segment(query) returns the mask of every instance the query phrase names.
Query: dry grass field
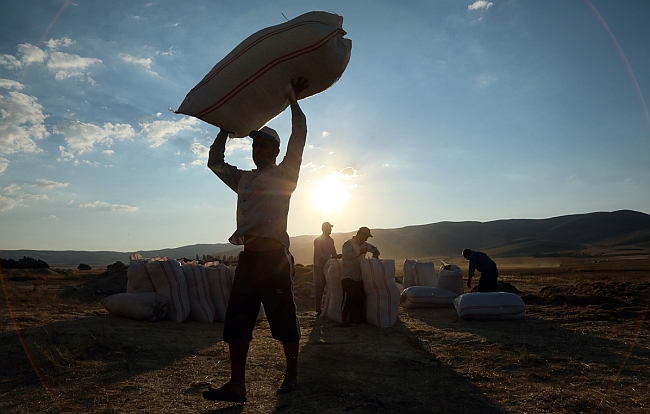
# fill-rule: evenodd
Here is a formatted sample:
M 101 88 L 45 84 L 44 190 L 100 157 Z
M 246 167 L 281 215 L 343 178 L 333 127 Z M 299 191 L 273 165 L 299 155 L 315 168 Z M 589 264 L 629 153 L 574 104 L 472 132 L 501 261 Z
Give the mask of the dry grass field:
M 203 401 L 201 394 L 208 384 L 219 385 L 229 378 L 228 350 L 221 338 L 223 324 L 158 322 L 148 324 L 111 316 L 98 302 L 102 297 L 125 290 L 126 272 L 110 274 L 72 270 L 5 271 L 2 275 L 4 289 L 0 303 L 0 413 L 362 413 L 645 413 L 650 411 L 650 343 L 646 310 L 650 299 L 650 260 L 647 255 L 637 254 L 589 258 L 498 259 L 502 281 L 511 284 L 527 302 L 527 317 L 511 321 L 468 321 L 458 318 L 455 309 L 400 309 L 401 322 L 384 330 L 363 323 L 347 330 L 330 320 L 315 318 L 311 303 L 310 267 L 300 267 L 296 279 L 296 298 L 303 335 L 299 360 L 300 388 L 291 394 L 276 394 L 284 368 L 280 345 L 272 339 L 265 320 L 256 329 L 248 360 L 248 403 L 238 404 Z

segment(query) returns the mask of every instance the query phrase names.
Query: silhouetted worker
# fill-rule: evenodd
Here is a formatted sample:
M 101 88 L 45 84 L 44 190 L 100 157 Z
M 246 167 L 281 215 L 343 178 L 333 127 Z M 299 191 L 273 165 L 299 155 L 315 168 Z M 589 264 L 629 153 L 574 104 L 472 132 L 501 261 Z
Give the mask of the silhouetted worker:
M 323 233 L 314 240 L 313 269 L 313 277 L 315 309 L 317 318 L 322 310 L 322 300 L 323 294 L 326 284 L 326 279 L 324 273 L 324 267 L 327 261 L 331 258 L 341 258 L 341 255 L 337 254 L 333 239 L 330 237 L 333 225 L 328 222 L 324 222 L 321 227 Z
M 361 276 L 361 262 L 365 257 L 366 253 L 370 251 L 374 258 L 379 258 L 380 253 L 378 249 L 371 244 L 367 243 L 367 239 L 372 236 L 368 227 L 360 227 L 357 234 L 343 244 L 342 251 L 342 265 L 341 280 L 343 292 L 343 298 L 341 307 L 342 311 L 342 320 L 341 327 L 350 327 L 350 316 L 353 322 L 357 323 L 361 322 L 361 316 L 365 300 L 365 295 L 363 283 Z
M 462 252 L 463 257 L 469 261 L 468 280 L 467 285 L 469 289 L 471 286 L 471 280 L 474 275 L 474 271 L 478 270 L 481 274 L 479 281 L 478 288 L 478 292 L 492 292 L 496 291 L 498 275 L 498 270 L 495 262 L 490 259 L 485 253 L 468 249 L 464 249 Z
M 286 229 L 291 194 L 296 188 L 307 132 L 306 118 L 298 104 L 297 96 L 308 87 L 307 79 L 292 80 L 289 98 L 292 115 L 292 129 L 284 159 L 277 166 L 275 160 L 279 153 L 280 140 L 276 131 L 267 127 L 251 132 L 252 143 L 252 157 L 257 169 L 251 171 L 243 170 L 225 163 L 224 158 L 227 131 L 220 131 L 210 149 L 208 167 L 229 187 L 237 193 L 237 229 L 229 239 L 232 244 L 245 246 L 240 254 L 225 319 L 223 339 L 229 346 L 231 374 L 228 382 L 218 389 L 210 387 L 203 394 L 204 399 L 237 402 L 246 402 L 245 370 L 248 350 L 261 303 L 263 304 L 273 338 L 282 342 L 286 359 L 286 370 L 284 380 L 277 392 L 289 392 L 295 388 L 297 381 L 297 360 L 299 348 L 300 331 L 293 294 L 294 261 L 289 251 L 289 238 Z

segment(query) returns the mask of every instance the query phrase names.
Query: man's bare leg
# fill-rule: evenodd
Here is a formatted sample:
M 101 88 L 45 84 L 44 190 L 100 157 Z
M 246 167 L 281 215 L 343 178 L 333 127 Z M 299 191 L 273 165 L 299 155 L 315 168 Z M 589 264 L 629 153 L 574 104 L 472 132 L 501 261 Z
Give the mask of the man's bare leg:
M 286 360 L 286 370 L 284 380 L 278 391 L 282 393 L 291 392 L 296 388 L 297 382 L 297 362 L 299 350 L 299 341 L 292 342 L 283 342 L 283 346 Z

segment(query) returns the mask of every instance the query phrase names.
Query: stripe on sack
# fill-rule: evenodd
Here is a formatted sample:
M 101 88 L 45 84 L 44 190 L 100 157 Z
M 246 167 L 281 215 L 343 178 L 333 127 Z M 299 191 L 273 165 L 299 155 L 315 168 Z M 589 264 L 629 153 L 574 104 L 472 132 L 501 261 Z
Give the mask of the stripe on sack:
M 190 94 L 204 85 L 210 81 L 219 73 L 225 68 L 242 55 L 261 42 L 271 37 L 286 31 L 291 30 L 302 25 L 315 23 L 326 24 L 319 21 L 302 21 L 304 22 L 299 22 L 285 28 L 279 29 L 273 32 L 268 33 L 256 40 L 232 57 L 227 61 L 212 74 L 205 78 L 194 87 L 188 94 Z
M 366 259 L 368 264 L 370 265 L 371 280 L 375 289 L 377 301 L 376 299 L 376 315 L 378 324 L 381 326 L 381 315 L 379 303 L 379 291 L 377 287 L 375 277 L 375 273 L 373 263 L 370 259 Z
M 209 320 L 209 313 L 205 306 L 208 304 L 203 304 L 202 297 L 203 296 L 200 291 L 202 279 L 195 273 L 196 270 L 200 270 L 198 266 L 190 265 L 190 269 L 196 292 L 196 298 L 198 302 L 200 308 L 204 313 L 206 318 Z
M 195 117 L 202 117 L 216 110 L 227 102 L 244 88 L 252 83 L 272 68 L 279 64 L 304 54 L 309 53 L 323 46 L 341 30 L 337 29 L 331 33 L 320 41 L 311 46 L 302 49 L 279 57 L 268 63 L 263 67 L 243 81 L 214 104 L 194 114 Z

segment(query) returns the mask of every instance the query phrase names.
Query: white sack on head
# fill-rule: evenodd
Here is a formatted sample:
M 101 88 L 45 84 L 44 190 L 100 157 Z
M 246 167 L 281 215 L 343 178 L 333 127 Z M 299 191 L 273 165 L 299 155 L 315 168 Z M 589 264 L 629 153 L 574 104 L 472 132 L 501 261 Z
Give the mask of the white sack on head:
M 156 290 L 156 292 L 165 296 L 169 299 L 168 319 L 177 322 L 182 322 L 189 316 L 190 308 L 187 285 L 181 265 L 178 261 L 164 258 L 160 260 L 152 260 L 147 262 L 147 271 Z
M 342 260 L 330 258 L 325 265 L 326 272 L 324 274 L 326 281 L 326 288 L 324 301 L 320 317 L 326 317 L 340 323 L 342 320 L 342 313 L 341 308 L 343 297 L 343 292 L 341 280 Z
M 136 259 L 131 258 L 127 271 L 127 281 L 126 292 L 130 293 L 155 292 L 155 289 L 148 275 L 146 267 L 146 260 L 142 259 L 138 254 L 140 258 Z
M 225 322 L 225 317 L 232 287 L 233 276 L 234 270 L 224 264 L 220 264 L 215 267 L 206 267 L 205 270 L 210 290 L 210 294 L 215 310 L 216 319 L 221 322 Z
M 460 295 L 454 301 L 454 305 L 460 318 L 468 319 L 489 319 L 494 320 L 519 319 L 525 317 L 525 304 L 521 297 L 515 294 L 506 292 L 476 292 Z
M 206 267 L 202 265 L 194 263 L 186 263 L 181 266 L 187 283 L 188 296 L 190 307 L 190 319 L 200 322 L 214 323 L 215 315 L 215 308 L 210 295 L 210 289 L 208 279 L 206 275 Z
M 167 312 L 168 302 L 167 297 L 154 292 L 145 292 L 143 293 L 120 293 L 106 297 L 100 301 L 107 311 L 114 315 L 140 321 L 157 321 L 164 318 Z
M 460 295 L 464 293 L 463 274 L 461 268 L 453 264 L 447 264 L 440 267 L 437 279 L 437 283 L 436 287 L 446 289 L 452 291 L 456 293 L 456 295 Z
M 391 259 L 379 259 L 371 258 L 361 260 L 362 278 L 366 295 L 366 316 L 369 323 L 381 328 L 385 328 L 393 326 L 399 318 L 398 312 L 399 298 L 399 290 L 395 281 L 395 262 Z
M 458 296 L 456 293 L 446 289 L 427 286 L 412 286 L 402 291 L 400 298 L 400 303 L 403 308 L 431 308 L 454 307 L 454 299 Z
M 325 12 L 308 12 L 287 22 L 260 30 L 246 39 L 214 66 L 212 70 L 189 92 L 176 112 L 192 116 L 231 132 L 233 137 L 245 137 L 253 130 L 257 130 L 279 114 L 289 105 L 288 98 L 291 80 L 302 76 L 309 81 L 309 87 L 301 94 L 300 99 L 322 92 L 334 84 L 342 74 L 349 62 L 351 50 L 351 40 L 342 38 L 346 33 L 342 28 L 343 16 Z

